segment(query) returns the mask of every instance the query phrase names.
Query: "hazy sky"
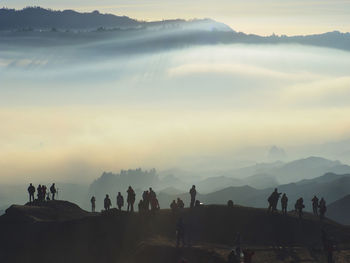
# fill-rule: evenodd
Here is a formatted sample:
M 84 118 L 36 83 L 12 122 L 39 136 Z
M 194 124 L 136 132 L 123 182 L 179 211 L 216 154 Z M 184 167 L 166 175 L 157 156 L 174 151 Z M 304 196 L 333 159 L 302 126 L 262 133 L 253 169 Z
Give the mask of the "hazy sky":
M 138 167 L 163 169 L 182 165 L 192 158 L 212 156 L 234 160 L 254 160 L 255 156 L 249 152 L 245 155 L 240 154 L 240 150 L 251 147 L 265 147 L 276 145 L 286 148 L 300 145 L 317 144 L 349 138 L 350 130 L 350 74 L 350 52 L 324 48 L 283 45 L 216 45 L 122 57 L 111 54 L 99 60 L 100 54 L 93 54 L 78 46 L 47 49 L 16 49 L 6 50 L 0 47 L 0 124 L 0 155 L 1 181 L 14 181 L 25 178 L 32 180 L 45 177 L 76 181 L 80 179 L 91 180 L 104 171 L 117 171 L 121 169 Z M 103 53 L 105 49 L 95 49 Z
M 183 18 L 187 19 L 196 18 L 212 18 L 227 24 L 237 31 L 267 35 L 274 33 L 291 35 L 302 34 L 319 33 L 336 30 L 346 32 L 350 31 L 350 0 L 214 0 L 180 0 L 176 1 L 166 0 L 56 0 L 1 0 L 0 5 L 12 8 L 22 8 L 26 6 L 39 6 L 56 9 L 73 9 L 81 11 L 89 11 L 98 10 L 104 13 L 113 13 L 119 15 L 125 15 L 142 20 L 157 20 L 175 18 Z

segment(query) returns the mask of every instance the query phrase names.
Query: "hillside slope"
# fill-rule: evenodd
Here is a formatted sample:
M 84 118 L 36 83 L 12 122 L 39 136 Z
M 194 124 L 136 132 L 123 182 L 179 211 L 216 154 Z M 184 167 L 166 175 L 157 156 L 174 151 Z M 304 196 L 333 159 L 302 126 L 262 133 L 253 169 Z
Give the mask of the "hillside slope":
M 350 194 L 330 204 L 327 209 L 327 213 L 328 217 L 336 221 L 345 225 L 350 225 Z
M 6 215 L 0 218 L 0 229 L 2 236 L 0 243 L 0 262 L 35 262 L 39 256 L 43 261 L 58 262 L 118 262 L 137 262 L 142 257 L 147 258 L 146 262 L 176 262 L 173 255 L 191 257 L 194 262 L 204 262 L 199 259 L 206 257 L 217 262 L 221 262 L 219 252 L 211 252 L 210 247 L 226 247 L 226 254 L 228 248 L 234 246 L 236 233 L 240 231 L 242 238 L 242 245 L 246 247 L 266 247 L 273 246 L 306 247 L 321 248 L 321 226 L 340 245 L 345 249 L 350 242 L 350 229 L 326 220 L 322 225 L 318 219 L 308 215 L 306 219 L 301 221 L 292 215 L 287 217 L 266 214 L 265 210 L 242 207 L 208 206 L 194 209 L 175 214 L 168 210 L 161 210 L 156 215 L 129 214 L 112 210 L 107 213 L 91 215 L 83 218 L 65 221 L 44 221 L 39 219 L 35 222 L 23 222 L 19 219 L 16 223 L 6 220 Z M 174 249 L 175 241 L 175 226 L 179 216 L 184 219 L 187 236 L 186 242 L 194 245 L 194 249 L 184 250 L 178 250 Z M 166 240 L 163 245 L 150 243 L 149 239 Z M 210 244 L 209 248 L 201 247 L 201 244 Z M 160 251 L 170 251 L 161 256 Z M 151 261 L 152 257 L 156 261 Z

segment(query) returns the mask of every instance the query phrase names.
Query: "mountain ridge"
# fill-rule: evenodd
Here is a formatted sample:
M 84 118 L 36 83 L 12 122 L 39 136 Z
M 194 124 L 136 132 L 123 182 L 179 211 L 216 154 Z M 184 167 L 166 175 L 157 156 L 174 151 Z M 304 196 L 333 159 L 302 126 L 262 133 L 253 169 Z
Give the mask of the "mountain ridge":
M 131 32 L 137 30 L 136 34 L 142 38 L 140 43 L 128 43 L 125 47 L 119 43 L 114 43 L 110 46 L 96 46 L 97 50 L 101 49 L 124 53 L 128 51 L 135 53 L 178 48 L 194 45 L 238 44 L 296 44 L 337 49 L 350 51 L 350 33 L 342 33 L 336 30 L 320 34 L 292 36 L 280 35 L 261 36 L 254 34 L 248 34 L 241 32 L 237 32 L 225 24 L 207 18 L 188 20 L 178 19 L 148 22 L 140 21 L 124 16 L 119 16 L 108 14 L 100 14 L 97 10 L 90 13 L 79 13 L 73 10 L 63 11 L 54 11 L 37 7 L 17 11 L 13 9 L 0 9 L 0 37 L 4 43 L 8 42 L 10 46 L 15 45 L 31 45 L 36 46 L 40 45 L 55 46 L 65 44 L 93 42 L 111 37 L 119 39 L 130 36 Z M 21 11 L 30 13 L 37 10 L 44 19 L 22 15 Z M 86 36 L 86 32 L 107 32 L 104 34 Z M 149 32 L 160 32 L 160 34 L 153 35 Z M 51 21 L 46 14 L 53 17 Z M 48 32 L 57 34 L 44 34 Z M 56 33 L 60 31 L 60 36 Z

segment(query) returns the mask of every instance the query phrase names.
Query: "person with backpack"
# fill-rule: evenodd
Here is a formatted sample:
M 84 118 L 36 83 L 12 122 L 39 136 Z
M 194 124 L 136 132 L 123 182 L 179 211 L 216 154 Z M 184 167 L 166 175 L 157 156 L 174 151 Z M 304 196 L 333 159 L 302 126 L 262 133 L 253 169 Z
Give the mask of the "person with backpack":
M 35 188 L 32 184 L 31 182 L 30 184 L 27 190 L 28 190 L 29 196 L 29 203 L 34 202 L 35 196 L 34 198 Z
M 119 210 L 120 212 L 121 210 L 124 205 L 124 199 L 120 192 L 118 192 L 117 199 L 117 206 Z

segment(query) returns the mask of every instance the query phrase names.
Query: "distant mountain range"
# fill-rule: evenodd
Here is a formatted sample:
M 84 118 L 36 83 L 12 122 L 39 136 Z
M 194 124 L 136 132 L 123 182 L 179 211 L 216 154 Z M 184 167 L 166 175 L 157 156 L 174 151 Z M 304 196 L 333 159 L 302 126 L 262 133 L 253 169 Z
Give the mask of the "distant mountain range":
M 226 204 L 228 200 L 233 200 L 234 203 L 241 205 L 262 208 L 267 207 L 267 199 L 274 187 L 278 187 L 279 192 L 286 193 L 289 199 L 289 210 L 293 210 L 295 201 L 300 197 L 304 197 L 306 209 L 311 212 L 311 200 L 313 196 L 324 197 L 328 204 L 340 199 L 349 194 L 350 194 L 350 167 L 337 161 L 333 161 L 318 157 L 311 157 L 287 163 L 279 162 L 268 164 L 258 164 L 253 166 L 238 170 L 243 177 L 236 178 L 232 176 L 214 176 L 200 179 L 194 176 L 192 181 L 185 181 L 180 177 L 175 174 L 161 175 L 155 170 L 145 171 L 140 169 L 124 171 L 118 174 L 109 173 L 105 173 L 90 185 L 89 195 L 95 195 L 98 200 L 103 200 L 105 194 L 109 194 L 114 199 L 117 192 L 119 191 L 126 196 L 126 189 L 130 184 L 135 189 L 137 197 L 137 203 L 141 197 L 143 191 L 151 187 L 158 193 L 160 205 L 163 209 L 169 207 L 170 202 L 180 196 L 188 206 L 190 200 L 188 192 L 192 184 L 195 184 L 198 192 L 197 198 L 202 202 L 208 204 Z M 289 183 L 282 184 L 278 182 L 281 179 Z M 100 207 L 102 203 L 100 201 L 97 206 Z M 186 175 L 191 177 L 191 173 Z
M 188 21 L 182 19 L 168 20 L 149 22 L 140 21 L 124 16 L 118 16 L 111 14 L 102 14 L 98 11 L 94 11 L 90 13 L 81 13 L 71 10 L 57 11 L 36 7 L 31 7 L 20 10 L 10 9 L 0 9 L 0 30 L 16 30 L 20 29 L 29 30 L 90 30 L 126 29 L 148 27 L 155 27 L 153 28 L 166 27 L 168 28 L 181 26 L 190 28 L 195 27 L 202 29 L 218 30 L 225 31 L 232 31 L 229 27 L 224 24 L 216 22 L 210 19 L 196 19 Z
M 186 21 L 181 19 L 150 22 L 139 21 L 125 16 L 117 16 L 109 14 L 102 14 L 97 11 L 89 13 L 79 13 L 71 10 L 55 11 L 37 7 L 33 8 L 26 8 L 22 10 L 6 9 L 0 9 L 0 40 L 19 45 L 24 45 L 28 43 L 44 45 L 44 43 L 51 45 L 67 44 L 66 42 L 58 41 L 50 41 L 46 42 L 39 39 L 40 38 L 50 39 L 58 37 L 67 41 L 75 43 L 81 41 L 94 41 L 111 37 L 122 38 L 126 33 L 129 37 L 132 31 L 137 36 L 142 36 L 142 41 L 136 41 L 130 48 L 130 43 L 126 46 L 118 46 L 114 43 L 111 43 L 112 46 L 104 46 L 103 49 L 119 50 L 123 48 L 129 50 L 146 52 L 150 50 L 169 49 L 177 47 L 192 45 L 223 44 L 241 43 L 250 44 L 296 44 L 335 48 L 345 50 L 350 50 L 350 33 L 342 33 L 337 31 L 314 35 L 289 37 L 272 35 L 265 37 L 252 34 L 247 34 L 234 31 L 228 26 L 210 19 L 203 19 Z M 84 32 L 109 32 L 106 34 L 94 35 L 90 38 L 85 35 L 81 35 Z M 161 33 L 154 35 L 150 36 L 150 31 L 160 31 Z M 13 36 L 25 38 L 20 41 L 11 37 Z M 60 35 L 54 34 L 51 32 L 56 32 L 66 33 Z M 71 30 L 75 33 L 73 36 Z M 51 34 L 45 34 L 50 31 Z M 143 38 L 150 38 L 146 40 Z
M 285 163 L 280 161 L 272 163 L 263 163 L 234 170 L 226 172 L 225 173 L 226 176 L 231 176 L 241 178 L 245 178 L 254 175 L 255 179 L 258 178 L 258 175 L 262 175 L 268 178 L 275 177 L 279 184 L 284 184 L 292 182 L 296 182 L 305 179 L 311 179 L 330 172 L 338 174 L 343 174 L 350 173 L 350 166 L 342 163 L 338 161 L 329 160 L 321 157 L 312 157 L 305 158 Z
M 308 211 L 311 211 L 312 207 L 311 200 L 315 194 L 320 198 L 323 197 L 328 204 L 340 199 L 350 193 L 350 174 L 339 175 L 331 173 L 324 174 L 325 175 L 312 179 L 278 186 L 278 191 L 287 194 L 289 200 L 288 205 L 288 210 L 294 210 L 294 204 L 298 198 L 303 197 L 305 206 Z M 247 206 L 263 208 L 268 206 L 267 200 L 274 188 L 258 189 L 248 186 L 244 186 L 232 187 L 232 186 L 207 194 L 201 194 L 199 188 L 198 191 L 197 199 L 206 204 L 226 204 L 228 200 L 232 200 L 235 204 Z M 190 197 L 188 193 L 178 194 L 171 194 L 161 191 L 159 194 L 159 198 L 161 206 L 168 207 L 171 201 L 179 197 L 185 201 L 186 205 L 188 205 L 190 201 Z M 281 209 L 280 204 L 277 209 Z
M 115 197 L 119 191 L 126 197 L 126 188 L 130 185 L 136 190 L 136 203 L 140 200 L 143 191 L 151 187 L 157 192 L 161 208 L 168 208 L 172 200 L 178 197 L 184 200 L 186 206 L 188 206 L 190 197 L 188 191 L 192 184 L 196 185 L 198 193 L 197 199 L 206 204 L 226 204 L 228 200 L 232 200 L 235 204 L 260 208 L 267 208 L 267 199 L 274 187 L 278 187 L 279 192 L 286 193 L 289 199 L 288 210 L 293 210 L 295 201 L 300 197 L 304 198 L 306 210 L 311 211 L 311 200 L 313 196 L 324 197 L 329 207 L 326 215 L 340 223 L 347 223 L 348 217 L 347 210 L 343 208 L 349 207 L 348 198 L 342 199 L 350 194 L 350 173 L 343 174 L 329 173 L 310 179 L 305 179 L 286 184 L 277 184 L 275 178 L 265 174 L 258 174 L 244 178 L 237 178 L 221 176 L 205 178 L 194 177 L 185 181 L 175 175 L 161 175 L 154 169 L 149 170 L 129 169 L 117 173 L 105 172 L 89 186 L 85 185 L 64 184 L 56 182 L 59 192 L 59 198 L 64 200 L 75 201 L 86 209 L 90 209 L 90 197 L 95 194 L 97 200 L 96 207 L 98 211 L 102 208 L 105 195 L 109 194 L 115 207 Z M 12 203 L 22 204 L 26 202 L 28 197 L 25 185 L 9 186 L 0 186 L 1 196 L 0 210 L 6 209 Z M 279 167 L 279 171 L 283 171 L 282 167 L 300 167 L 300 165 L 289 165 L 304 163 L 314 158 L 300 160 L 285 164 L 279 162 L 271 164 L 259 164 L 252 167 L 263 169 L 275 169 Z M 326 160 L 322 162 L 310 162 L 320 164 L 338 162 Z M 257 171 L 250 168 L 245 170 L 252 172 Z M 313 166 L 316 171 L 321 171 L 317 167 Z M 259 185 L 266 187 L 255 187 Z M 191 177 L 191 173 L 186 175 Z

